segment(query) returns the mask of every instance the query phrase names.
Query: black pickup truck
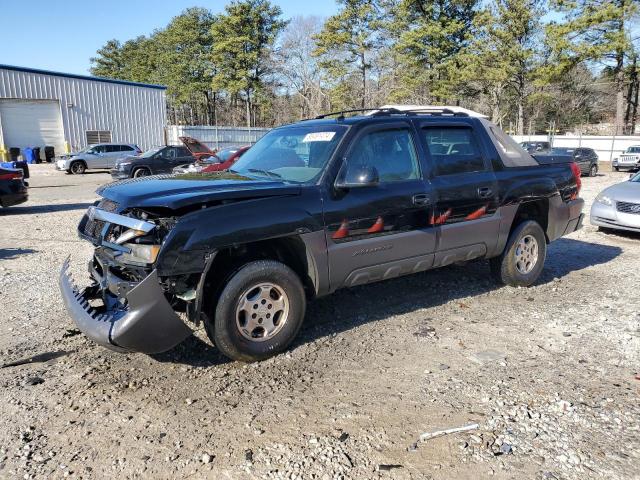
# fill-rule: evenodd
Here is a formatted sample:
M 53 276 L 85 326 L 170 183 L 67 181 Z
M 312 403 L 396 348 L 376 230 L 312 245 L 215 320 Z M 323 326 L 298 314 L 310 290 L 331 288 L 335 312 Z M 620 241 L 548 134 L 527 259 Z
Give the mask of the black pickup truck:
M 89 267 L 92 283 L 81 290 L 70 277 L 68 260 L 61 270 L 60 285 L 65 304 L 79 328 L 94 341 L 113 350 L 152 353 L 168 350 L 186 338 L 201 321 L 219 351 L 240 361 L 262 360 L 281 351 L 291 343 L 302 325 L 307 301 L 336 290 L 480 258 L 489 259 L 491 273 L 500 283 L 527 287 L 536 281 L 544 266 L 547 244 L 582 227 L 579 168 L 573 163 L 542 165 L 488 120 L 443 109 L 423 112 L 383 109 L 364 115 L 331 114 L 271 130 L 227 172 L 157 176 L 126 180 L 101 187 L 98 193 L 103 198 L 88 210 L 78 227 L 80 236 L 96 245 Z

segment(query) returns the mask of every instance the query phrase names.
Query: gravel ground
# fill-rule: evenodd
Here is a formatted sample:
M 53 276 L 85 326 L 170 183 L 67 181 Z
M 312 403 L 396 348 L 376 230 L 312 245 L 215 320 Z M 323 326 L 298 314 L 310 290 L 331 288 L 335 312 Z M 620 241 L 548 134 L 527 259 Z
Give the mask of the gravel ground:
M 3 311 L 0 334 L 0 478 L 178 478 L 413 479 L 538 478 L 543 479 L 640 478 L 639 366 L 640 354 L 640 236 L 599 232 L 591 225 L 550 245 L 545 271 L 536 286 L 526 289 L 497 287 L 490 281 L 485 261 L 451 267 L 340 292 L 311 304 L 300 337 L 288 353 L 251 366 L 224 360 L 201 331 L 170 352 L 161 355 L 117 354 L 96 346 L 77 333 L 63 306 L 57 288 L 58 268 L 69 253 L 80 279 L 92 249 L 75 235 L 75 227 L 99 185 L 110 179 L 104 172 L 71 177 L 40 164 L 33 168 L 29 203 L 0 212 L 0 295 Z M 598 191 L 627 177 L 609 172 L 583 180 L 587 209 Z M 475 423 L 480 428 L 419 442 L 420 433 Z

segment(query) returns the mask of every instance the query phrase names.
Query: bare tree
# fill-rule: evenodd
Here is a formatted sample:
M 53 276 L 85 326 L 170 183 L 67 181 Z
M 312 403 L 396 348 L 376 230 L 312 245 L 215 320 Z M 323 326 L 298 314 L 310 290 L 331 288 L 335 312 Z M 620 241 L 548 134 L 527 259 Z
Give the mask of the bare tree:
M 323 19 L 316 16 L 296 16 L 289 23 L 281 38 L 273 59 L 276 71 L 285 94 L 290 94 L 299 106 L 299 119 L 317 115 L 324 109 L 327 99 L 322 89 L 321 82 L 321 76 L 316 57 L 312 56 L 312 52 L 316 49 L 316 42 L 313 36 L 322 30 Z

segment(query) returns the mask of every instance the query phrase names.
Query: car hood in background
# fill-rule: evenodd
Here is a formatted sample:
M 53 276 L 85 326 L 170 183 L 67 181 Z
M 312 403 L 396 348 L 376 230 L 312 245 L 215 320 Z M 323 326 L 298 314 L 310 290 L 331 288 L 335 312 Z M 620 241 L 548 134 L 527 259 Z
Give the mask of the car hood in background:
M 192 173 L 177 175 L 162 175 L 125 180 L 105 185 L 97 190 L 98 194 L 117 203 L 120 210 L 133 207 L 163 207 L 175 209 L 202 203 L 228 200 L 251 199 L 273 196 L 296 195 L 300 193 L 300 187 L 282 182 L 268 179 L 257 179 L 228 172 L 217 172 L 213 173 Z
M 621 183 L 611 186 L 602 191 L 601 193 L 610 197 L 614 200 L 635 203 L 640 203 L 640 182 L 625 181 Z

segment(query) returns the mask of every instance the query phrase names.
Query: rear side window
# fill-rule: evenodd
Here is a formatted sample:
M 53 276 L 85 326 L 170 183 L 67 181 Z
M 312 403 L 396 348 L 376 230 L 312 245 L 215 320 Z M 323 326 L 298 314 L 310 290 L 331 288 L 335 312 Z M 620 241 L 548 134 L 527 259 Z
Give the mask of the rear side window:
M 463 127 L 430 127 L 422 129 L 423 138 L 435 167 L 435 174 L 439 176 L 482 171 L 486 169 L 477 141 L 471 128 Z
M 120 151 L 128 152 L 126 151 L 132 151 L 135 149 L 127 145 L 121 145 L 120 147 L 119 145 Z
M 111 153 L 120 151 L 120 147 L 116 145 L 107 145 L 106 147 L 106 151 L 107 153 Z

